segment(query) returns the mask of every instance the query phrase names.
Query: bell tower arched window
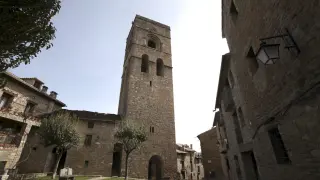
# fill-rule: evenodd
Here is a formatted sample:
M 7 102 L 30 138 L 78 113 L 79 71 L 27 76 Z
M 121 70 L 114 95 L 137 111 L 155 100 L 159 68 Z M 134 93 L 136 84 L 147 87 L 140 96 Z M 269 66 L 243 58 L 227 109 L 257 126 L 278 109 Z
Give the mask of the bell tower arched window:
M 148 47 L 156 49 L 156 43 L 152 40 L 148 40 Z
M 143 72 L 148 73 L 149 71 L 149 60 L 148 55 L 144 54 L 143 56 L 142 54 L 141 68 L 141 72 Z
M 160 59 L 157 59 L 156 63 L 157 71 L 156 72 L 157 76 L 164 76 L 164 65 L 163 60 L 159 58 Z

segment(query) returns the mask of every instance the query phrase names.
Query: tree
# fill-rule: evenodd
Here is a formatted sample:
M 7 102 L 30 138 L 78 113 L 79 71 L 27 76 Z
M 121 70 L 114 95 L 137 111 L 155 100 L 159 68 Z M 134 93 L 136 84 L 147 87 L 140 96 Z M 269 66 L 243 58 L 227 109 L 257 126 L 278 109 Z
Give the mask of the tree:
M 17 67 L 22 63 L 28 64 L 32 58 L 36 57 L 38 53 L 40 53 L 42 48 L 49 49 L 53 45 L 50 41 L 55 38 L 55 34 L 56 30 L 51 20 L 59 11 L 61 7 L 61 0 L 0 0 L 0 30 L 1 34 L 0 39 L 0 72 L 7 70 L 9 68 L 13 68 Z
M 137 124 L 131 123 L 128 121 L 124 121 L 120 126 L 120 128 L 116 131 L 114 136 L 118 142 L 118 143 L 122 144 L 123 148 L 124 151 L 126 155 L 125 160 L 125 180 L 128 178 L 128 159 L 130 154 L 135 150 L 141 147 L 141 144 L 147 140 L 147 137 L 146 132 L 143 127 Z
M 78 147 L 80 137 L 76 130 L 76 125 L 78 121 L 77 117 L 65 111 L 61 111 L 53 114 L 43 118 L 40 126 L 38 131 L 41 141 L 45 147 L 51 146 L 55 146 L 57 155 L 57 159 L 55 163 L 53 175 L 53 180 L 56 174 L 59 162 L 63 154 L 68 150 L 73 147 Z

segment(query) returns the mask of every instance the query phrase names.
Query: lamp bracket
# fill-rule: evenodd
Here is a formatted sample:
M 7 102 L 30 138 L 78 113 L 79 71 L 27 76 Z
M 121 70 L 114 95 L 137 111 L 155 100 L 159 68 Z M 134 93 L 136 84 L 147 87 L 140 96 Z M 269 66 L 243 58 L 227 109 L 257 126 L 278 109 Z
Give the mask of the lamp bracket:
M 284 34 L 262 38 L 260 39 L 261 43 L 262 43 L 266 44 L 266 40 L 275 39 L 281 38 L 285 43 L 285 48 L 289 50 L 290 52 L 292 48 L 293 49 L 296 49 L 297 54 L 299 54 L 301 52 L 297 44 L 294 40 L 294 39 L 287 28 L 285 28 L 286 32 L 286 34 Z

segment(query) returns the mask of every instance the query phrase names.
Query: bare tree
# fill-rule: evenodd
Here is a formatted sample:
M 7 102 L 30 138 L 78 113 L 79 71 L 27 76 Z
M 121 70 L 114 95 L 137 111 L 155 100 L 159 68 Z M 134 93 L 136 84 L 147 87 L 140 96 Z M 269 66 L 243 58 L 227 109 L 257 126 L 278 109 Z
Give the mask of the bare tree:
M 54 179 L 56 174 L 59 162 L 63 154 L 71 148 L 73 147 L 77 147 L 79 143 L 80 137 L 76 130 L 76 123 L 78 122 L 78 118 L 76 116 L 69 113 L 65 111 L 61 111 L 48 116 L 42 119 L 40 127 L 38 131 L 41 141 L 45 147 L 51 146 L 55 146 L 57 155 L 57 159 L 55 163 L 54 170 L 52 178 Z
M 122 144 L 124 152 L 126 153 L 125 162 L 125 180 L 129 179 L 128 178 L 128 159 L 130 154 L 135 150 L 141 147 L 141 144 L 147 140 L 147 137 L 146 132 L 143 127 L 143 126 L 127 121 L 123 121 L 119 128 L 119 129 L 116 130 L 115 135 L 114 135 L 118 143 Z

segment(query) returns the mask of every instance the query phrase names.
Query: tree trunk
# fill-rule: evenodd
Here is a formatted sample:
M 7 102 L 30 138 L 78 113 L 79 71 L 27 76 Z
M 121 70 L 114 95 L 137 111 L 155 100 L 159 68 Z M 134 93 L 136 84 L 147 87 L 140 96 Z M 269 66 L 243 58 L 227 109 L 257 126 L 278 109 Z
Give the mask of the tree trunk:
M 64 152 L 63 150 L 62 153 L 61 151 L 58 155 L 58 158 L 56 160 L 53 172 L 52 179 L 56 179 L 55 178 L 57 171 L 58 166 L 61 158 Z
M 128 178 L 128 161 L 129 153 L 126 153 L 126 157 L 125 161 L 126 159 L 125 164 L 125 180 L 129 179 Z

